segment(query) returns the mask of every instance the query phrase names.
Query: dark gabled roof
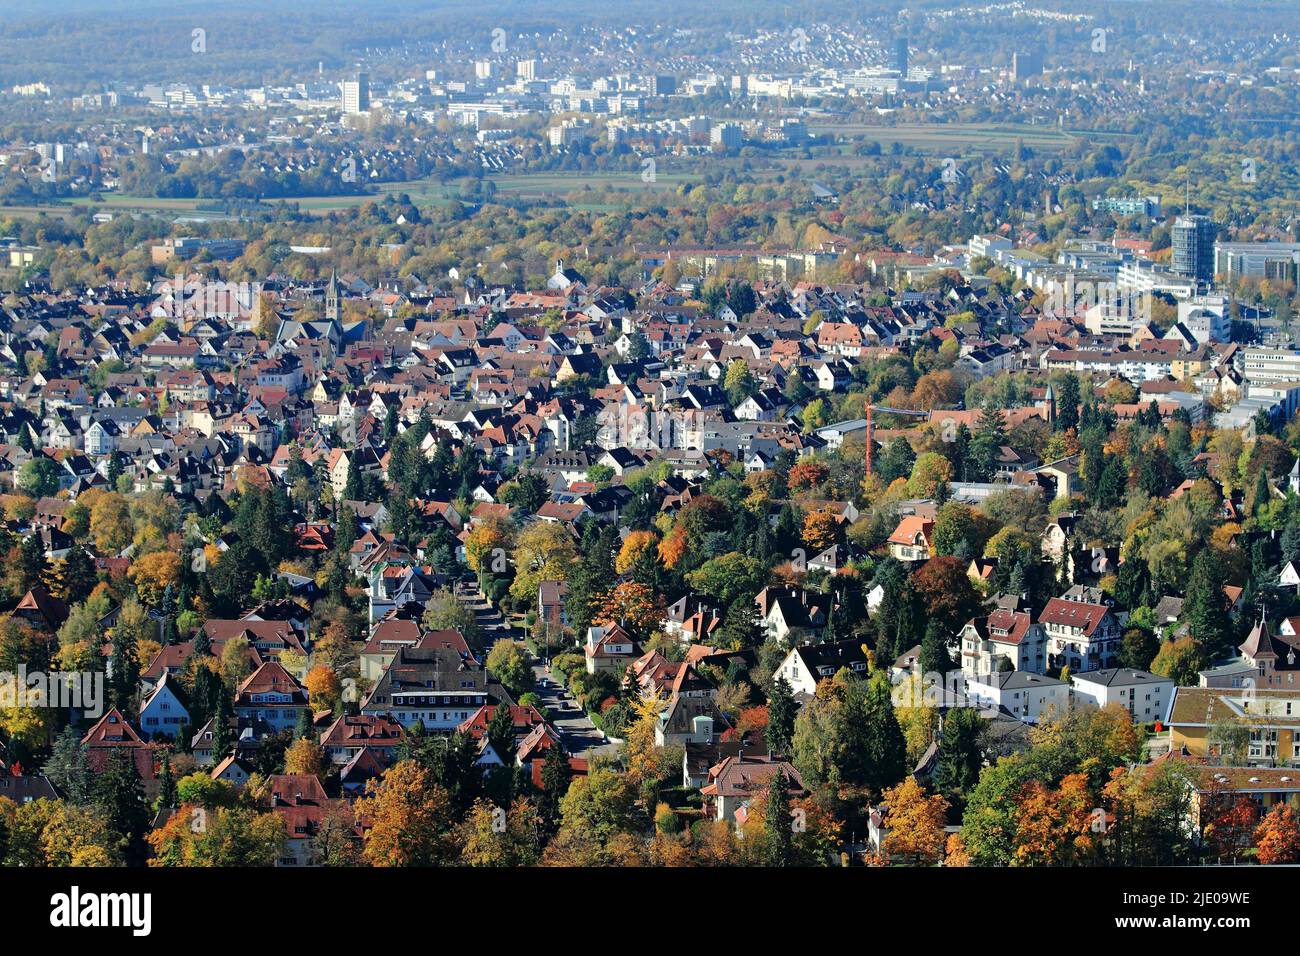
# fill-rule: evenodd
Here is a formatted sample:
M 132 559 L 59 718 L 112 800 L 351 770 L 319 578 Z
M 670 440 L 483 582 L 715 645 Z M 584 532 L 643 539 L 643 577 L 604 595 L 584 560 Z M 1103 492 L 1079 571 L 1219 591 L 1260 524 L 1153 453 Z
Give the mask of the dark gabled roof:
M 1083 672 L 1071 675 L 1072 679 L 1078 681 L 1085 681 L 1105 686 L 1116 686 L 1145 683 L 1168 682 L 1172 683 L 1170 679 L 1144 671 L 1128 668 L 1109 668 L 1100 670 Z
M 1061 681 L 1047 676 L 1025 671 L 1017 670 L 1015 671 L 1000 671 L 970 679 L 971 683 L 990 684 L 995 685 L 1004 690 L 1012 690 L 1036 686 L 1067 686 Z
M 813 673 L 817 673 L 823 668 L 829 667 L 836 671 L 844 667 L 852 669 L 854 665 L 865 666 L 868 662 L 860 641 L 852 639 L 838 641 L 801 645 L 794 649 L 806 667 Z

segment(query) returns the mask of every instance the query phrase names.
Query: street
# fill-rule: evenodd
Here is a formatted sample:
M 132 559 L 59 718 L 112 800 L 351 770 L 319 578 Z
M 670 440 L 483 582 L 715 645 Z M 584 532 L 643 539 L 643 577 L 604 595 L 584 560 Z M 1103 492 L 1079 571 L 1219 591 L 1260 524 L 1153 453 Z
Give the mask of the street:
M 536 692 L 551 717 L 551 723 L 560 734 L 565 748 L 572 756 L 589 759 L 598 754 L 617 756 L 618 746 L 608 741 L 594 725 L 556 678 L 550 677 L 542 664 L 536 662 L 532 668 Z M 455 591 L 458 600 L 474 611 L 477 622 L 484 635 L 484 643 L 488 648 L 498 640 L 523 640 L 524 634 L 512 626 L 499 610 L 492 606 L 473 582 L 458 582 Z
M 551 678 L 541 664 L 534 664 L 532 668 L 535 682 L 535 691 L 552 717 L 552 724 L 561 735 L 564 746 L 574 756 L 588 759 L 597 755 L 616 756 L 619 746 L 609 742 L 593 724 L 565 689 L 561 687 L 557 678 Z

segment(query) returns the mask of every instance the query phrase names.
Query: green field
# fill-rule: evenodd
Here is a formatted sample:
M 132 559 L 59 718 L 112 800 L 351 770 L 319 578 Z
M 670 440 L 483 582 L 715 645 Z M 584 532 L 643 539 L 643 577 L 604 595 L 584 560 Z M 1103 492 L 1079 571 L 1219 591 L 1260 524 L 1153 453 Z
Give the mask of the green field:
M 1038 152 L 1060 151 L 1079 139 L 1110 139 L 1121 135 L 1046 126 L 988 123 L 904 124 L 893 126 L 820 121 L 809 124 L 811 134 L 835 136 L 837 145 L 830 154 L 810 158 L 773 154 L 750 166 L 750 174 L 760 179 L 794 167 L 809 168 L 819 164 L 854 165 L 865 160 L 852 154 L 853 142 L 876 142 L 886 147 L 896 143 L 933 155 L 950 156 L 1008 153 L 1019 143 Z M 488 176 L 501 199 L 561 201 L 585 187 L 627 195 L 628 200 L 645 193 L 675 191 L 680 184 L 699 181 L 699 163 L 686 171 L 665 169 L 662 162 L 654 182 L 644 183 L 637 168 L 622 172 L 554 172 L 514 173 Z M 39 214 L 62 215 L 89 206 L 105 212 L 137 212 L 191 216 L 214 212 L 219 202 L 211 199 L 166 199 L 107 194 L 100 203 L 83 197 L 58 205 L 0 207 L 0 216 L 32 217 Z M 445 183 L 427 178 L 408 182 L 379 184 L 378 195 L 405 193 L 418 205 L 438 204 L 462 195 L 460 182 Z M 377 197 L 373 194 L 362 196 L 316 196 L 266 200 L 296 204 L 305 212 L 319 215 L 364 204 Z M 603 195 L 595 202 L 572 201 L 572 209 L 605 212 L 622 206 Z M 736 159 L 713 159 L 712 163 L 731 164 Z
M 877 143 L 886 146 L 896 143 L 925 152 L 959 154 L 972 151 L 993 153 L 1004 152 L 1014 148 L 1017 142 L 1037 151 L 1057 151 L 1070 145 L 1077 136 L 1070 131 L 1051 126 L 983 123 L 917 124 L 902 124 L 894 126 L 881 126 L 856 123 L 809 123 L 809 132 L 815 136 L 827 135 Z
M 654 182 L 643 182 L 639 170 L 623 173 L 531 173 L 490 176 L 486 179 L 495 185 L 497 196 L 503 199 L 541 200 L 562 200 L 572 193 L 584 188 L 625 193 L 630 197 L 649 192 L 674 191 L 681 183 L 697 181 L 698 175 L 681 172 L 658 171 Z M 115 194 L 103 194 L 103 202 L 79 197 L 65 204 L 0 206 L 0 217 L 33 217 L 42 213 L 60 216 L 90 208 L 105 212 L 137 212 L 191 216 L 207 213 L 216 215 L 221 201 L 212 199 L 166 199 Z M 305 212 L 319 214 L 354 207 L 390 194 L 407 194 L 418 206 L 442 202 L 461 196 L 459 182 L 444 183 L 431 178 L 406 182 L 379 184 L 377 193 L 358 196 L 312 196 L 265 200 L 269 203 L 295 203 Z M 601 210 L 618 207 L 607 203 L 576 203 L 573 208 Z

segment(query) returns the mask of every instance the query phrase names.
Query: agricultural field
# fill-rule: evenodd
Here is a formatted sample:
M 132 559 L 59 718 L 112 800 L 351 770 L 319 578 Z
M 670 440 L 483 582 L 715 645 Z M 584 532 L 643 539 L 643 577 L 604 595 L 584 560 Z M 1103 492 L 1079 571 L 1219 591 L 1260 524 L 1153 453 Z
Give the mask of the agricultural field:
M 813 122 L 809 126 L 809 133 L 815 136 L 829 135 L 848 140 L 873 141 L 887 147 L 895 143 L 925 152 L 940 154 L 972 152 L 998 153 L 1013 149 L 1019 141 L 1037 151 L 1058 151 L 1068 146 L 1076 137 L 1070 131 L 1056 127 L 1021 124 L 960 124 L 902 124 L 894 126 L 881 126 L 858 123 Z

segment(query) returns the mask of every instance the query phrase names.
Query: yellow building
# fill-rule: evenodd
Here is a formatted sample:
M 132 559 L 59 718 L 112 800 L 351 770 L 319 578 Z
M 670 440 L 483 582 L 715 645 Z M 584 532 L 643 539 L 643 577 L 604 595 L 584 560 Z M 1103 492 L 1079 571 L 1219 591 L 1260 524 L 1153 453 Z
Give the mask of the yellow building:
M 1246 763 L 1251 766 L 1270 767 L 1300 767 L 1300 686 L 1293 690 L 1280 689 L 1181 687 L 1175 689 L 1168 722 L 1171 738 L 1171 748 L 1175 753 L 1185 748 L 1191 756 L 1221 758 L 1221 745 L 1214 739 L 1216 727 L 1242 725 L 1248 732 Z

